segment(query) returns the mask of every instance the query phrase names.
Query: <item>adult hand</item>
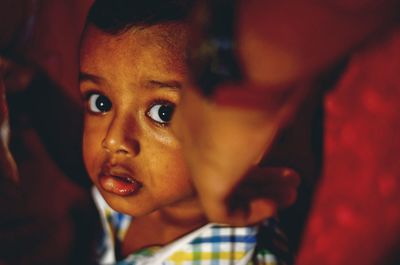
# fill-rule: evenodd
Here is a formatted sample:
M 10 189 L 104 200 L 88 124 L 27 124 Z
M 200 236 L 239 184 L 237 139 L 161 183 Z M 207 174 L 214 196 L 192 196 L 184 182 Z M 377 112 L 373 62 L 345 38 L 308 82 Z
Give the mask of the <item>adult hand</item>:
M 227 196 L 244 178 L 249 169 L 256 165 L 263 154 L 268 151 L 272 142 L 287 120 L 291 118 L 306 94 L 304 87 L 310 89 L 315 78 L 330 68 L 366 40 L 383 29 L 395 23 L 398 9 L 398 2 L 390 0 L 384 1 L 357 1 L 353 4 L 348 1 L 325 1 L 304 0 L 300 1 L 239 1 L 235 50 L 243 72 L 243 81 L 235 87 L 228 88 L 229 84 L 222 84 L 218 86 L 212 99 L 208 100 L 201 96 L 196 89 L 184 87 L 182 99 L 177 109 L 172 125 L 181 141 L 194 184 L 208 216 L 213 221 L 226 221 L 229 214 L 225 206 Z M 260 208 L 260 212 L 271 215 L 275 205 L 264 201 L 250 205 L 250 209 Z M 242 218 L 238 223 L 253 221 L 251 214 L 249 219 Z
M 225 204 L 221 205 L 223 212 L 226 208 L 228 210 L 225 223 L 227 222 L 231 224 L 240 225 L 244 225 L 258 222 L 274 214 L 278 208 L 284 208 L 290 206 L 295 200 L 297 196 L 297 189 L 300 182 L 300 176 L 294 171 L 288 168 L 258 167 L 253 167 L 226 197 Z
M 256 98 L 248 97 L 248 103 L 255 108 L 237 108 L 236 102 L 229 100 L 217 103 L 206 99 L 198 94 L 196 90 L 186 86 L 182 91 L 182 100 L 174 116 L 172 126 L 182 143 L 182 147 L 190 169 L 191 176 L 206 214 L 211 221 L 239 225 L 251 224 L 259 221 L 274 214 L 277 206 L 284 201 L 291 201 L 297 183 L 291 173 L 287 175 L 284 170 L 257 169 L 256 166 L 273 141 L 277 131 L 286 119 L 287 113 L 291 113 L 290 109 L 296 107 L 292 100 L 297 100 L 297 93 L 293 93 L 267 112 L 261 103 L 258 109 L 256 104 L 252 104 L 251 100 L 260 100 L 260 95 Z M 249 200 L 241 202 L 240 207 L 231 207 L 239 202 L 235 197 L 240 194 L 242 188 L 247 191 L 255 183 L 259 186 L 253 195 L 249 192 L 243 194 L 242 199 Z M 273 191 L 271 184 L 280 186 L 277 193 L 262 195 L 265 191 Z M 278 198 L 277 202 L 278 193 L 283 190 L 282 197 L 291 194 L 289 199 Z M 268 91 L 264 98 L 269 98 L 271 91 Z M 241 97 L 240 105 L 244 103 L 244 97 Z M 302 93 L 301 89 L 296 91 Z

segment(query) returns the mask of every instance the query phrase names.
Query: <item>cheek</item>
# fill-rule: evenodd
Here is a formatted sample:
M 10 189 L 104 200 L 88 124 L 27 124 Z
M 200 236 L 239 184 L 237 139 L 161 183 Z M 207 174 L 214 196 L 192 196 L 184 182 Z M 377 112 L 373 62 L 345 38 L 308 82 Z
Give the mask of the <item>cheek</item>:
M 159 188 L 163 194 L 164 193 L 166 197 L 170 197 L 174 198 L 178 197 L 182 198 L 193 194 L 194 190 L 189 174 L 186 162 L 184 160 L 180 149 L 175 149 L 174 151 L 168 150 L 164 150 L 163 160 L 158 162 L 159 167 L 157 167 L 157 172 L 153 172 L 157 176 L 163 176 L 160 180 L 159 184 Z
M 194 188 L 193 187 L 185 161 L 181 158 L 182 159 L 178 159 L 174 160 L 174 162 L 171 167 L 170 173 L 171 179 L 171 183 L 176 186 L 176 190 L 186 194 L 191 193 L 193 193 Z
M 182 150 L 179 150 L 179 154 L 174 157 L 174 163 L 172 164 L 172 168 L 173 172 L 176 172 L 174 181 L 178 187 L 179 188 L 177 189 L 182 191 L 182 193 L 190 194 L 194 193 L 194 189 L 193 184 L 191 180 L 187 163 L 182 154 Z

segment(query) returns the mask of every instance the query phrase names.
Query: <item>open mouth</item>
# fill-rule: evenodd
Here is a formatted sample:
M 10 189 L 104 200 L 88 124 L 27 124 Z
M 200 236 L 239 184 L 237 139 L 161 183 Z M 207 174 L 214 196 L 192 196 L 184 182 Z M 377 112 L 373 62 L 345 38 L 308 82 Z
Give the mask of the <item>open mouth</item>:
M 127 196 L 135 194 L 141 189 L 142 185 L 141 183 L 130 176 L 129 176 L 125 174 L 114 174 L 111 172 L 112 173 L 108 173 L 104 174 L 104 173 L 100 174 L 99 178 L 99 182 L 102 188 L 106 191 L 122 196 Z

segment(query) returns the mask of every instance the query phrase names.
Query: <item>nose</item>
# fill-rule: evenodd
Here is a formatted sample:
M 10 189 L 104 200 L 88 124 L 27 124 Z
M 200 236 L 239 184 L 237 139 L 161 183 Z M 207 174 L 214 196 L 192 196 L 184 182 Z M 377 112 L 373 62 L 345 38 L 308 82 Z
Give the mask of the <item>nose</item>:
M 110 153 L 114 155 L 135 156 L 140 153 L 140 146 L 138 128 L 137 121 L 136 123 L 135 119 L 127 115 L 120 115 L 120 116 L 116 114 L 113 118 L 109 125 L 105 136 L 102 141 L 102 146 L 105 151 Z

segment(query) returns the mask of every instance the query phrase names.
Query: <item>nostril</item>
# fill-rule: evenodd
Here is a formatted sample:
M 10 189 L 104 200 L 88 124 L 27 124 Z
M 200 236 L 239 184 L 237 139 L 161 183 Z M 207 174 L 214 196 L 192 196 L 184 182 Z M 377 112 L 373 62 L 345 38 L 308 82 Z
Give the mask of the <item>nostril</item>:
M 120 148 L 122 149 L 118 149 L 116 152 L 116 154 L 119 154 L 124 155 L 128 154 L 128 151 L 124 149 Z
M 141 147 L 139 142 L 138 141 L 134 141 L 132 144 L 132 150 L 136 156 L 137 155 L 140 153 Z

